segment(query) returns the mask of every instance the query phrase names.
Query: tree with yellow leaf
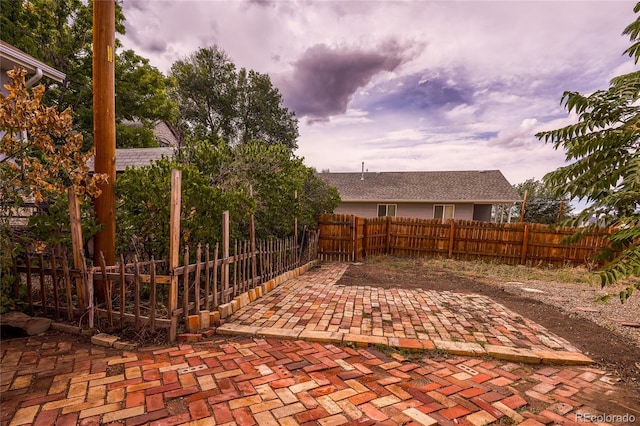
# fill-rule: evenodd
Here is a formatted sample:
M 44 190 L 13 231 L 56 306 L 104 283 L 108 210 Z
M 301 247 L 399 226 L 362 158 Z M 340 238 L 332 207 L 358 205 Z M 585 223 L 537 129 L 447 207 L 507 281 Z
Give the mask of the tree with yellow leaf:
M 30 223 L 36 231 L 40 225 L 40 235 L 32 236 L 34 248 L 62 242 L 68 235 L 68 211 L 60 207 L 66 199 L 67 188 L 73 187 L 80 200 L 99 195 L 98 184 L 105 181 L 105 175 L 91 175 L 87 162 L 93 152 L 82 152 L 82 135 L 73 129 L 72 114 L 70 108 L 60 113 L 56 107 L 43 105 L 42 99 L 45 89 L 42 84 L 30 89 L 25 84 L 26 70 L 17 68 L 7 73 L 10 82 L 4 86 L 7 93 L 0 95 L 0 283 L 5 284 L 10 276 L 1 273 L 11 262 L 11 256 L 16 254 L 18 247 L 14 244 L 10 224 L 11 217 L 25 202 L 32 201 L 49 205 L 50 215 L 39 217 L 40 223 Z M 5 296 L 4 292 L 0 291 L 0 296 Z M 51 232 L 54 227 L 58 232 Z
M 72 113 L 70 109 L 60 112 L 54 107 L 47 107 L 41 103 L 45 88 L 42 84 L 33 88 L 30 93 L 25 83 L 26 70 L 16 69 L 8 72 L 10 84 L 4 85 L 9 94 L 0 96 L 0 132 L 4 132 L 0 146 L 0 198 L 4 207 L 11 207 L 31 197 L 37 202 L 43 202 L 47 193 L 64 193 L 67 188 L 73 186 L 77 195 L 99 196 L 98 183 L 106 178 L 101 175 L 90 176 L 87 162 L 94 152 L 81 153 L 83 135 L 73 130 Z

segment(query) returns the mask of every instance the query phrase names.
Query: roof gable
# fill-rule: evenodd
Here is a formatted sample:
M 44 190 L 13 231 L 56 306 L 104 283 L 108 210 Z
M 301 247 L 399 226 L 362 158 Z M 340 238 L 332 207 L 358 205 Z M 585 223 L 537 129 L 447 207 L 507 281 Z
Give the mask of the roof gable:
M 489 170 L 487 171 L 453 171 L 407 172 L 326 173 L 318 173 L 319 177 L 329 184 L 336 187 L 343 201 L 362 202 L 386 201 L 401 202 L 481 202 L 492 203 L 521 201 L 521 198 L 499 170 Z

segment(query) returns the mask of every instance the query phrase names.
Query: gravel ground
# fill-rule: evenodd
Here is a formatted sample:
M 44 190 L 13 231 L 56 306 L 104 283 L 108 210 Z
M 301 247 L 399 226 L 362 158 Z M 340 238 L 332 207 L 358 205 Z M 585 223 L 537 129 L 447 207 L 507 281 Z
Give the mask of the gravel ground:
M 597 285 L 552 282 L 535 280 L 528 280 L 524 282 L 510 282 L 498 283 L 502 289 L 511 293 L 523 295 L 557 307 L 571 316 L 580 316 L 608 329 L 624 338 L 633 342 L 640 347 L 640 293 L 636 292 L 622 304 L 616 294 L 625 287 L 609 287 L 602 289 Z M 606 302 L 595 301 L 599 296 L 616 293 Z

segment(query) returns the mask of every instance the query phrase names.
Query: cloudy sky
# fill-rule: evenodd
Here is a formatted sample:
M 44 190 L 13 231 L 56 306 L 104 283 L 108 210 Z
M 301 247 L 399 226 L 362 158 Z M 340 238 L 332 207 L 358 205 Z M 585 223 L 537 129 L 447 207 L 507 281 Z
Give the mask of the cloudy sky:
M 150 59 L 151 63 L 167 74 L 173 61 L 181 59 L 203 46 L 219 45 L 238 66 L 269 74 L 283 95 L 285 105 L 298 115 L 300 132 L 298 155 L 304 157 L 306 164 L 322 170 L 359 172 L 363 161 L 369 171 L 467 170 L 500 169 L 513 185 L 529 178 L 539 179 L 564 163 L 564 154 L 537 140 L 534 133 L 559 127 L 572 121 L 559 103 L 564 90 L 587 93 L 606 88 L 611 77 L 636 69 L 632 61 L 622 54 L 630 42 L 620 33 L 634 19 L 633 2 L 605 1 L 484 1 L 287 1 L 257 0 L 245 2 L 204 0 L 196 1 L 123 0 L 127 33 L 119 38 L 125 46 Z

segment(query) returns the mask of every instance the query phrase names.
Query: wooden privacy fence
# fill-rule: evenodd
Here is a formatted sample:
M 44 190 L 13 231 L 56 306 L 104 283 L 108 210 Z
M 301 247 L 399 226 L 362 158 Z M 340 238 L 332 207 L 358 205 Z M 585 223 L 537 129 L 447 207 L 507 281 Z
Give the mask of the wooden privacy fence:
M 526 223 L 496 223 L 473 221 L 453 220 L 444 222 L 439 219 L 424 219 L 393 217 L 385 217 L 366 219 L 350 215 L 326 215 L 320 217 L 320 234 L 318 246 L 318 256 L 320 260 L 343 261 L 358 261 L 369 255 L 385 254 L 414 257 L 444 257 L 467 260 L 485 260 L 514 265 L 521 264 L 552 266 L 556 267 L 571 264 L 584 264 L 599 249 L 608 242 L 606 230 L 588 235 L 575 244 L 565 244 L 562 239 L 575 233 L 578 229 Z

